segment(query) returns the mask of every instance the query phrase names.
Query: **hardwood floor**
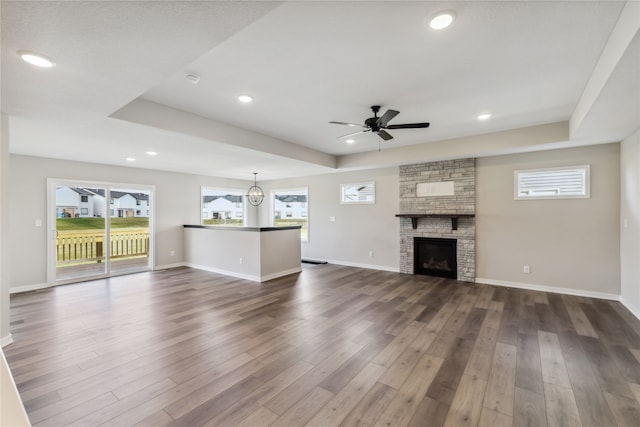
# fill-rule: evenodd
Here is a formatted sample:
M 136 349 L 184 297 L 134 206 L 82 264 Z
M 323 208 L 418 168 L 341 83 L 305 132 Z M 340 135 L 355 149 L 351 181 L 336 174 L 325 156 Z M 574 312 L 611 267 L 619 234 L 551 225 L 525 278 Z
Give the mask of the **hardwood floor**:
M 16 295 L 11 297 L 11 329 L 15 343 L 4 349 L 32 423 L 37 426 L 269 426 L 639 426 L 640 414 L 640 322 L 617 302 L 459 282 L 452 280 L 320 264 L 298 274 L 260 284 L 192 269 L 183 268 L 125 276 Z

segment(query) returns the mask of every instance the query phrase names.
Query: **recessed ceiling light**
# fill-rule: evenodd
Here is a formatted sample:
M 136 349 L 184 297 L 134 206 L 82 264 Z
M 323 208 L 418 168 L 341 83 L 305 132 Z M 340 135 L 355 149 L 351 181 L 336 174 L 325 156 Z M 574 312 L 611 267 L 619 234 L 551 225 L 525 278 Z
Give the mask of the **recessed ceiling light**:
M 129 162 L 135 162 L 136 160 L 135 158 L 131 157 L 126 157 L 125 160 Z
M 252 102 L 253 98 L 251 96 L 245 95 L 240 95 L 239 97 L 238 95 L 238 100 L 243 103 L 248 103 Z
M 29 51 L 24 50 L 20 50 L 16 52 L 20 57 L 24 61 L 38 67 L 45 68 L 50 68 L 55 66 L 55 62 L 50 58 L 46 56 Z
M 481 113 L 483 114 L 479 114 L 477 117 L 478 120 L 486 120 L 490 118 L 491 116 L 491 114 L 489 113 Z
M 158 153 L 154 151 L 146 151 L 146 154 L 150 156 L 156 156 Z
M 345 142 L 349 144 L 352 144 L 356 141 L 353 139 L 347 139 Z
M 432 17 L 429 22 L 429 26 L 433 29 L 438 30 L 443 29 L 449 26 L 454 21 L 456 14 L 452 11 L 448 10 L 439 12 Z

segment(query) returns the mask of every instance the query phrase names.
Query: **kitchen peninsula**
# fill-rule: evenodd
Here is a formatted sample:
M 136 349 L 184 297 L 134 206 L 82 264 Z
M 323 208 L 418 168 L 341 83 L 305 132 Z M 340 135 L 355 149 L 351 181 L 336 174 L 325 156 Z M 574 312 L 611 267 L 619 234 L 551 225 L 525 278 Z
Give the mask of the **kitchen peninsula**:
M 195 225 L 184 225 L 185 241 L 185 253 L 187 264 L 192 267 L 258 282 L 264 282 L 272 279 L 301 271 L 301 257 L 300 226 L 272 227 L 230 227 Z

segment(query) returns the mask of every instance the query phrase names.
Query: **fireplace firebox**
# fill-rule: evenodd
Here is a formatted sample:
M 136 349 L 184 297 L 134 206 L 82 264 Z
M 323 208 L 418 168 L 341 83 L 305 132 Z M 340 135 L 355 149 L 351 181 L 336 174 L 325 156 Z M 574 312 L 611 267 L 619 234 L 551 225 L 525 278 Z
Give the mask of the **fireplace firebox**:
M 457 279 L 457 239 L 433 238 L 414 237 L 414 274 L 417 274 Z

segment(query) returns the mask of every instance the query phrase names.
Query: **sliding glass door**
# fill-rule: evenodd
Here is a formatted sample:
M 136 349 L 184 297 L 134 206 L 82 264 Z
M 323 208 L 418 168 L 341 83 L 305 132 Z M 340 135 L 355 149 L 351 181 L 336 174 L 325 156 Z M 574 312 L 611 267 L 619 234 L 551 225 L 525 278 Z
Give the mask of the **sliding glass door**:
M 107 191 L 105 187 L 87 187 L 69 184 L 69 185 L 55 185 L 55 228 L 52 233 L 55 238 L 55 281 L 79 280 L 89 277 L 105 275 L 107 271 L 107 252 L 105 244 L 108 240 L 106 236 L 105 205 L 104 195 Z
M 153 188 L 148 186 L 122 185 L 56 180 L 49 180 L 49 213 L 48 230 L 50 234 L 49 245 L 49 284 L 66 283 L 152 269 L 152 212 Z

